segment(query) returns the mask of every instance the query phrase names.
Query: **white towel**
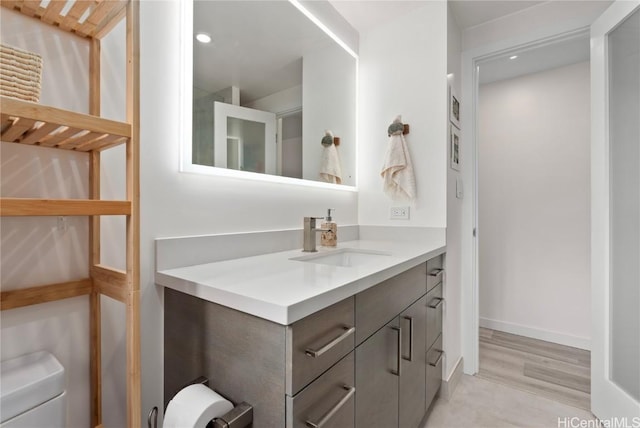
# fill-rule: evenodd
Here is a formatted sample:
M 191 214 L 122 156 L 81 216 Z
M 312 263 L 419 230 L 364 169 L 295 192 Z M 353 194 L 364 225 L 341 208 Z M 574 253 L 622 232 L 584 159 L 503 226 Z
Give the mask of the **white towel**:
M 340 184 L 342 183 L 341 173 L 341 165 L 339 156 L 336 145 L 332 144 L 327 147 L 323 147 L 321 156 L 320 175 L 321 180 L 329 183 Z
M 393 200 L 398 201 L 411 201 L 415 200 L 416 194 L 416 185 L 412 163 L 407 145 L 403 135 L 399 133 L 390 135 L 389 143 L 381 173 L 384 181 L 383 188 L 384 192 Z

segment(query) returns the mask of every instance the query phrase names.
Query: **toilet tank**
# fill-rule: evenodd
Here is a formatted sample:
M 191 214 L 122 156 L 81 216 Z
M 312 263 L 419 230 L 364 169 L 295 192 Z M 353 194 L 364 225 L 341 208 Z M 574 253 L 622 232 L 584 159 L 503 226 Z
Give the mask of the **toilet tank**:
M 53 355 L 45 351 L 41 351 L 0 362 L 0 428 L 37 428 L 41 427 L 62 428 L 66 426 L 65 385 L 64 368 Z

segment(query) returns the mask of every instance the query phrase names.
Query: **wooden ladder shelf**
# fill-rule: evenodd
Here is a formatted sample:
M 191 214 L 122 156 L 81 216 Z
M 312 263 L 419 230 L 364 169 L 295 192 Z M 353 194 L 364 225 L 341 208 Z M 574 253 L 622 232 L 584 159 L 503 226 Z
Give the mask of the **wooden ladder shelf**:
M 141 426 L 140 344 L 139 226 L 139 0 L 53 0 L 46 2 L 23 0 L 13 1 L 1 0 L 1 6 L 18 12 L 86 39 L 89 44 L 89 114 L 82 114 L 6 97 L 0 97 L 0 135 L 3 142 L 89 152 L 89 199 L 58 199 L 0 198 L 0 216 L 89 216 L 89 277 L 62 283 L 48 284 L 13 290 L 5 290 L 0 293 L 0 309 L 7 310 L 85 295 L 89 296 L 90 312 L 90 341 L 91 425 L 97 427 L 102 426 L 101 296 L 107 296 L 125 304 L 126 347 L 127 359 L 126 379 L 127 427 Z M 121 122 L 100 118 L 100 88 L 101 39 L 113 29 L 122 19 L 126 19 L 126 91 L 126 122 Z M 116 201 L 100 199 L 100 152 L 119 145 L 126 145 L 126 199 Z M 100 218 L 104 215 L 126 216 L 126 270 L 122 271 L 101 265 L 100 256 Z

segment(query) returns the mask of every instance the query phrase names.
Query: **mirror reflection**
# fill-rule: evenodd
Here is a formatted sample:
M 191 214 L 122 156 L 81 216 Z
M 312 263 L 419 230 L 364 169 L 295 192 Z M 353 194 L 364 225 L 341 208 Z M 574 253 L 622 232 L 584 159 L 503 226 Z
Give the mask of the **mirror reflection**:
M 307 180 L 332 182 L 351 186 L 355 185 L 356 144 L 355 133 L 356 60 L 288 1 L 196 1 L 193 6 L 193 101 L 191 162 L 196 165 L 224 168 L 255 173 L 278 175 Z M 323 139 L 329 131 L 340 145 L 327 145 Z

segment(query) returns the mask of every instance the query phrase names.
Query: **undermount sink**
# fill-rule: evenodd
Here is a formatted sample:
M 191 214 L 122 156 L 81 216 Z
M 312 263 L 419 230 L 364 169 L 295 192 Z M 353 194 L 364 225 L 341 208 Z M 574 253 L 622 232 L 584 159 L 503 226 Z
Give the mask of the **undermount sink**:
M 307 255 L 291 258 L 291 260 L 317 264 L 345 267 L 351 267 L 369 264 L 377 262 L 391 255 L 390 253 L 381 251 L 357 249 L 344 248 L 338 250 L 327 252 L 314 253 Z

